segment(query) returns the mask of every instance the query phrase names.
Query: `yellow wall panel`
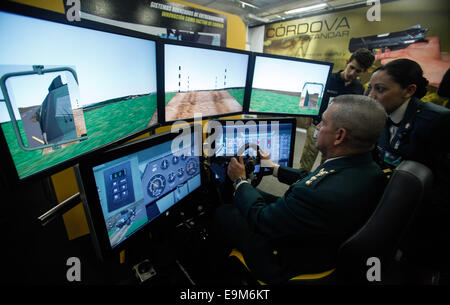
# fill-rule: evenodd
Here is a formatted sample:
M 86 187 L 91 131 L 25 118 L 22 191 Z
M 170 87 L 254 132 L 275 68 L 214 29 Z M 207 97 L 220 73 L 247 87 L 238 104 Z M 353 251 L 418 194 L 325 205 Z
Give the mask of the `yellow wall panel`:
M 86 218 L 83 205 L 81 203 L 76 206 L 64 214 L 63 215 L 63 219 L 66 229 L 69 240 L 74 239 L 90 233 Z M 78 186 L 76 181 L 75 174 L 73 168 L 69 168 L 51 176 L 51 178 L 54 188 L 58 202 L 61 202 L 78 192 Z
M 64 6 L 63 4 L 63 0 L 12 0 L 10 1 L 15 2 L 27 5 L 41 8 L 60 13 L 64 14 L 65 12 Z

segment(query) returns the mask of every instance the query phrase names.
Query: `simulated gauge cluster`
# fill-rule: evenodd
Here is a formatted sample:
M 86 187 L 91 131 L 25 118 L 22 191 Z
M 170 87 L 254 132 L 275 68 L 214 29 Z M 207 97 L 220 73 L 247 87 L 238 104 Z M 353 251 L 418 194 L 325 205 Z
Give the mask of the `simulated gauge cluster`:
M 184 184 L 187 180 L 199 172 L 199 167 L 198 158 L 186 156 L 187 155 L 176 156 L 172 154 L 150 162 L 146 166 L 142 179 L 142 184 L 144 192 L 144 196 L 145 202 L 151 202 L 161 197 L 179 186 Z

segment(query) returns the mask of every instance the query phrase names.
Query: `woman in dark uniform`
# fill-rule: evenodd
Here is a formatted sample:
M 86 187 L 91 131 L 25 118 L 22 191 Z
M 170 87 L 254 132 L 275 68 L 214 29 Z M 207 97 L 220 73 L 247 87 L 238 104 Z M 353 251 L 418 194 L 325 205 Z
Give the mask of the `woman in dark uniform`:
M 435 178 L 431 192 L 424 202 L 424 207 L 411 235 L 414 239 L 405 244 L 405 257 L 432 267 L 444 267 L 448 270 L 449 265 L 448 260 L 450 255 L 447 249 L 450 242 L 449 214 L 450 200 L 450 110 L 432 103 L 427 103 L 420 100 L 426 93 L 428 82 L 423 76 L 423 72 L 420 66 L 414 61 L 407 59 L 398 59 L 376 69 L 371 78 L 368 90 L 368 95 L 377 100 L 385 107 L 388 117 L 385 129 L 379 139 L 377 149 L 378 163 L 385 168 L 394 168 L 403 160 L 413 160 L 428 166 L 433 172 Z

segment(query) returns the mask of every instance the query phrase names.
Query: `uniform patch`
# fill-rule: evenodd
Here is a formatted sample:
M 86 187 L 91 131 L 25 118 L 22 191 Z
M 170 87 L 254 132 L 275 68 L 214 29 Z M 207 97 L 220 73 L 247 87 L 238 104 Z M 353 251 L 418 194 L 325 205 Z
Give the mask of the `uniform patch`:
M 323 168 L 319 171 L 319 172 L 307 180 L 305 183 L 306 186 L 309 186 L 313 184 L 313 182 L 318 181 L 323 179 L 320 179 L 328 175 L 337 172 L 333 169 L 332 169 L 328 171 Z

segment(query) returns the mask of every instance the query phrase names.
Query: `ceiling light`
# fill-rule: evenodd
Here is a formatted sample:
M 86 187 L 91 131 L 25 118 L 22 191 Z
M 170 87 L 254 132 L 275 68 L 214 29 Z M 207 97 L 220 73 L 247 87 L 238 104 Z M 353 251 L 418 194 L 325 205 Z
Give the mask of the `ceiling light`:
M 320 9 L 325 7 L 328 5 L 325 3 L 320 3 L 320 4 L 304 7 L 299 8 L 283 12 L 286 14 L 292 14 L 309 11 Z
M 256 6 L 243 1 L 239 1 L 244 9 L 246 5 L 247 6 L 257 9 L 260 9 Z
M 251 19 L 258 20 L 256 21 L 264 22 L 266 23 L 270 21 L 269 19 L 265 18 L 259 17 L 253 14 L 248 14 L 247 17 Z

